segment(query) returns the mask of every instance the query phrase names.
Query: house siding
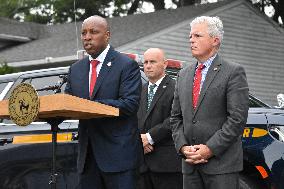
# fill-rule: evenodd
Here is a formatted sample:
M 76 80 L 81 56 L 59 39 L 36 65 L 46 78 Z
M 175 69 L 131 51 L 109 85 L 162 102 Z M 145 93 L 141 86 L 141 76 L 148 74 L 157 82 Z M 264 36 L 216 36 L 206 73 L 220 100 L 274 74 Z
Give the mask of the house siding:
M 220 17 L 224 25 L 224 39 L 219 53 L 227 59 L 241 64 L 245 67 L 249 84 L 250 92 L 265 102 L 273 106 L 277 105 L 276 95 L 279 93 L 284 93 L 284 34 L 283 30 L 273 23 L 258 11 L 254 9 L 251 5 L 244 1 L 239 1 L 223 7 L 214 11 L 210 11 L 207 15 L 216 16 Z M 118 48 L 121 51 L 142 54 L 147 49 L 151 47 L 158 47 L 164 49 L 168 58 L 177 59 L 183 61 L 184 65 L 196 62 L 191 56 L 189 49 L 189 40 L 188 36 L 189 30 L 189 24 L 193 19 L 188 20 L 177 24 L 169 28 L 138 40 L 134 42 Z

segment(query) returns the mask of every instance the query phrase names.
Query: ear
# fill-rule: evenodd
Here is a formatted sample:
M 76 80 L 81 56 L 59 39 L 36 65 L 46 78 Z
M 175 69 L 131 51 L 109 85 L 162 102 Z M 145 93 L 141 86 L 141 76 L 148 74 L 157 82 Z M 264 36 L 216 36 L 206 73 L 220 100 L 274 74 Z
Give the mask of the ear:
M 109 41 L 110 37 L 110 31 L 106 31 L 105 36 L 105 40 L 108 41 Z
M 219 37 L 214 37 L 213 40 L 213 46 L 220 46 L 220 42 L 221 42 Z
M 168 65 L 168 60 L 165 60 L 164 63 L 164 69 L 166 69 Z

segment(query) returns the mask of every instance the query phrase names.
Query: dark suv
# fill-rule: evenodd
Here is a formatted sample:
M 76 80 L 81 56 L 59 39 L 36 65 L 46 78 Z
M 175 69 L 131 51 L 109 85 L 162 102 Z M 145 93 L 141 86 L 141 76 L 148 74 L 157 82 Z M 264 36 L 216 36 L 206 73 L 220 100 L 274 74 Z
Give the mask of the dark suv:
M 284 189 L 284 110 L 275 109 L 257 99 L 250 94 L 250 106 L 247 124 L 243 134 L 244 162 L 244 170 L 241 175 L 240 182 L 242 189 L 254 189 L 258 188 L 273 189 Z M 50 188 L 49 182 L 52 165 L 51 126 L 45 122 L 34 122 L 26 127 L 17 126 L 9 120 L 3 119 L 0 124 L 0 189 L 41 189 Z M 77 120 L 66 120 L 59 125 L 57 155 L 57 188 L 63 188 L 74 189 L 77 185 L 76 167 L 77 149 Z M 14 87 L 23 82 L 32 84 L 38 91 L 39 96 L 54 94 L 53 89 L 61 83 L 68 71 L 68 67 L 62 67 L 11 74 L 0 76 L 0 100 L 8 99 Z M 179 69 L 168 69 L 169 73 L 174 77 Z M 142 82 L 148 81 L 142 71 Z M 65 84 L 60 89 L 64 91 Z

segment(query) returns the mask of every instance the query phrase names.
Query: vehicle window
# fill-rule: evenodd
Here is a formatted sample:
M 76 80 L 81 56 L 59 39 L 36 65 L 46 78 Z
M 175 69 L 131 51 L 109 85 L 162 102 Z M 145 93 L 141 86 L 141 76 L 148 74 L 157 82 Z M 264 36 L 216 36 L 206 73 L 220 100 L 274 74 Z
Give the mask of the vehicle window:
M 10 83 L 6 82 L 8 83 L 0 83 L 0 100 L 3 100 L 8 90 L 7 88 L 10 88 L 13 83 L 14 82 L 8 82 Z M 0 119 L 0 123 L 4 122 L 4 119 Z M 5 123 L 9 122 L 10 121 L 6 120 Z
M 272 125 L 269 129 L 270 134 L 276 139 L 280 141 L 280 142 L 284 142 L 284 127 L 282 126 Z
M 144 84 L 148 82 L 148 79 L 143 71 L 140 71 L 141 75 L 141 80 L 143 85 Z
M 256 98 L 252 96 L 249 96 L 249 107 L 251 108 L 255 108 L 262 107 L 269 108 L 269 106 Z
M 8 84 L 6 83 L 0 83 L 0 90 L 1 92 L 0 95 L 6 86 Z
M 0 127 L 10 125 L 16 125 L 9 119 L 0 119 L 0 123 L 4 123 L 2 124 L 0 124 Z
M 254 107 L 254 108 L 258 107 L 262 107 L 260 105 L 251 99 L 249 99 L 249 107 Z
M 56 75 L 54 76 L 40 77 L 36 78 L 32 78 L 24 80 L 24 82 L 31 83 L 35 88 L 38 92 L 38 94 L 39 96 L 48 95 L 54 94 L 55 86 L 60 84 L 61 80 L 62 80 L 60 76 L 58 75 Z M 63 92 L 66 84 L 64 84 L 61 88 L 61 93 Z
M 177 77 L 179 70 L 175 69 L 167 69 L 166 72 L 171 78 L 176 80 L 177 78 Z
M 57 75 L 53 76 L 52 76 L 33 78 L 28 78 L 23 80 L 24 83 L 28 83 L 32 84 L 35 88 L 37 90 L 39 90 L 38 93 L 39 96 L 48 95 L 54 94 L 53 86 L 60 84 L 61 79 L 62 80 L 61 76 Z M 11 124 L 13 124 L 14 123 L 10 120 L 6 119 L 0 119 L 0 123 Z M 63 93 L 66 84 L 64 84 L 61 88 L 61 93 Z M 7 86 L 7 83 L 6 84 Z M 2 88 L 1 89 L 2 91 Z M 41 89 L 43 90 L 40 90 Z
M 9 82 L 7 83 L 1 83 L 0 86 L 0 100 L 3 100 L 6 95 L 12 86 L 13 84 L 13 82 Z

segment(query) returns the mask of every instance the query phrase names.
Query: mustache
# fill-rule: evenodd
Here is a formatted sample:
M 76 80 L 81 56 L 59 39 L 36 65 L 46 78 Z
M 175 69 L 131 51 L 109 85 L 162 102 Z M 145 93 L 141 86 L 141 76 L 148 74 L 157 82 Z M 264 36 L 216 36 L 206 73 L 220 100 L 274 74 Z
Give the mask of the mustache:
M 83 42 L 84 45 L 93 45 L 93 43 L 91 42 Z

